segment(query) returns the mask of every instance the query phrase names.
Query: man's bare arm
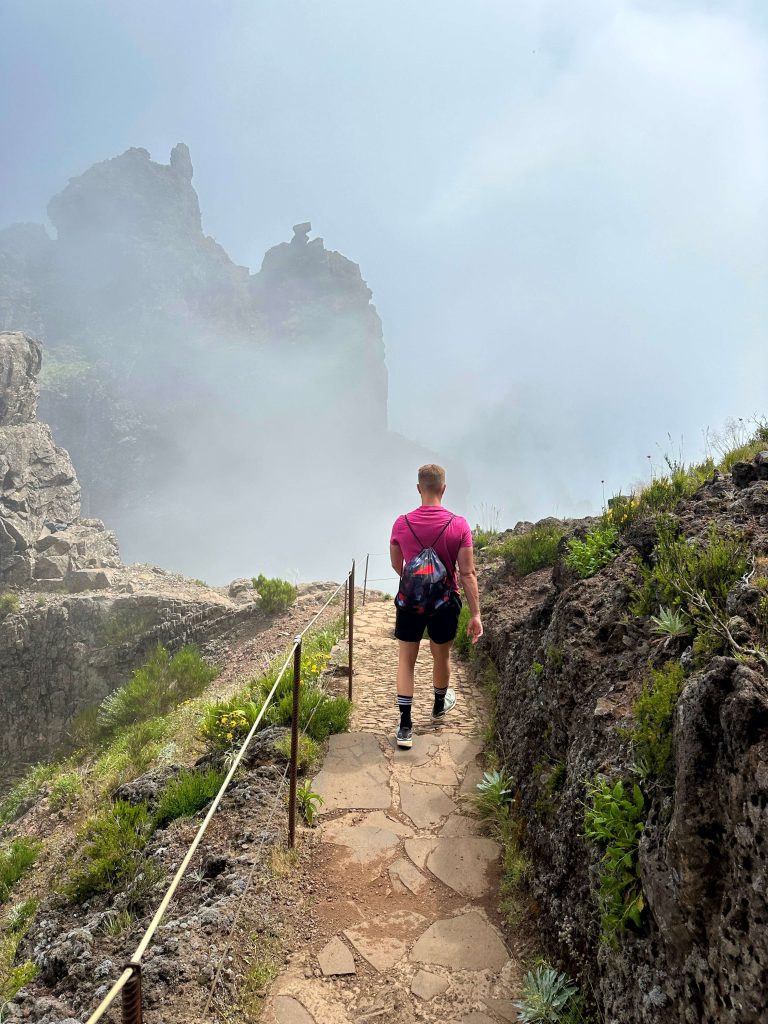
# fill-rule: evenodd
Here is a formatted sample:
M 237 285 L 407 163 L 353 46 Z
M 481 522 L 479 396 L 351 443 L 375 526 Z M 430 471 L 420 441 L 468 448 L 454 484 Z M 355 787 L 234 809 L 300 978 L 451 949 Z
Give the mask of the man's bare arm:
M 468 632 L 474 644 L 484 634 L 481 620 L 480 609 L 479 591 L 472 547 L 461 547 L 458 554 L 458 565 L 461 582 L 469 607 L 471 617 L 468 627 Z
M 402 551 L 398 543 L 390 543 L 390 559 L 393 570 L 397 573 L 398 576 L 402 576 L 403 564 L 404 561 Z

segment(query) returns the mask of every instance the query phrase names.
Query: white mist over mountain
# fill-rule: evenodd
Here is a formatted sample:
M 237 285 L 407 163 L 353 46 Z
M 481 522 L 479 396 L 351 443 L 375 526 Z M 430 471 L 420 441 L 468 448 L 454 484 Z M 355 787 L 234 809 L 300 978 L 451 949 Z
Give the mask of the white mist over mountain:
M 648 472 L 648 454 L 659 465 L 668 433 L 691 460 L 701 455 L 704 428 L 763 410 L 767 385 L 768 14 L 757 2 L 561 2 L 377 4 L 364 2 L 252 4 L 117 2 L 31 5 L 17 0 L 4 5 L 0 43 L 5 153 L 0 184 L 0 224 L 39 219 L 49 197 L 90 164 L 138 145 L 162 160 L 180 138 L 191 146 L 205 227 L 238 263 L 257 269 L 267 248 L 286 238 L 286 226 L 307 219 L 319 227 L 328 245 L 359 264 L 385 328 L 390 427 L 464 465 L 471 486 L 466 511 L 479 517 L 481 503 L 503 507 L 503 521 L 595 511 L 603 498 Z M 324 502 L 339 476 L 356 472 L 345 460 L 330 460 Z M 387 545 L 377 522 L 367 547 Z

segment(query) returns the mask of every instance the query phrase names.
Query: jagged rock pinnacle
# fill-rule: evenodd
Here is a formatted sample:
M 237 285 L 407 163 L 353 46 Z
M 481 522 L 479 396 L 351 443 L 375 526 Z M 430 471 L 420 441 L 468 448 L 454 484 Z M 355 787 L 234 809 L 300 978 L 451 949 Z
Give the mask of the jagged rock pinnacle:
M 190 152 L 188 146 L 184 143 L 178 143 L 172 148 L 170 156 L 170 166 L 176 173 L 187 181 L 191 182 L 193 177 L 193 167 Z

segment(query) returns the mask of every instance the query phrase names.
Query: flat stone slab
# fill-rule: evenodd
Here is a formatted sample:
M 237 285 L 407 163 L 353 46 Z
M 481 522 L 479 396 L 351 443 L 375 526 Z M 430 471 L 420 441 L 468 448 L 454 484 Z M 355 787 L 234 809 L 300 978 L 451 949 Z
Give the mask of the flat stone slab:
M 449 980 L 440 975 L 435 974 L 424 969 L 420 969 L 415 976 L 411 985 L 411 992 L 424 1001 L 428 1001 L 445 992 L 449 985 Z
M 398 748 L 394 737 L 388 737 L 388 743 L 394 752 L 393 765 L 412 765 L 416 766 L 425 764 L 435 757 L 439 749 L 433 736 L 413 734 L 413 746 L 408 749 Z
M 366 816 L 359 824 L 368 827 L 384 828 L 393 832 L 400 837 L 408 837 L 413 835 L 414 831 L 412 827 L 394 818 L 390 817 L 381 811 L 374 811 Z
M 418 939 L 411 952 L 411 958 L 414 962 L 441 965 L 453 970 L 500 970 L 508 960 L 508 953 L 498 933 L 483 915 L 475 910 L 456 917 L 440 920 L 431 925 Z
M 461 837 L 439 838 L 426 860 L 426 867 L 439 879 L 459 894 L 471 897 L 481 897 L 489 890 L 489 869 L 497 861 L 500 854 L 500 846 L 490 838 L 476 837 Z
M 290 996 L 279 996 L 275 998 L 273 1005 L 274 1013 L 277 1024 L 316 1024 L 315 1019 L 298 1000 Z
M 459 790 L 460 795 L 470 798 L 476 797 L 479 793 L 476 785 L 483 780 L 484 773 L 481 767 L 470 763 L 467 769 Z
M 391 803 L 390 778 L 386 760 L 374 735 L 369 733 L 343 733 L 330 736 L 330 748 L 323 768 L 313 782 L 313 789 L 323 797 L 325 801 L 317 813 L 324 814 L 341 809 L 387 809 Z
M 460 766 L 474 763 L 475 759 L 482 749 L 482 743 L 477 739 L 453 733 L 443 735 L 443 739 L 447 741 L 449 753 L 453 761 Z
M 416 782 L 429 783 L 440 786 L 445 786 L 454 787 L 458 785 L 458 777 L 455 769 L 448 765 L 441 765 L 429 762 L 427 764 L 414 768 L 411 773 L 411 778 Z
M 477 819 L 457 813 L 450 816 L 443 827 L 441 828 L 439 833 L 441 837 L 478 835 L 480 828 L 480 823 Z
M 422 915 L 405 911 L 397 911 L 390 914 L 382 915 L 345 930 L 344 935 L 373 968 L 381 973 L 391 970 L 394 965 L 406 955 L 409 941 L 417 934 L 427 921 Z
M 512 1000 L 488 998 L 485 1002 L 486 1007 L 503 1020 L 513 1024 L 518 1021 L 520 1012 L 514 1004 Z
M 324 976 L 331 976 L 352 975 L 356 973 L 354 959 L 349 949 L 338 936 L 334 936 L 318 954 L 318 963 Z
M 395 831 L 385 827 L 360 823 L 356 824 L 346 818 L 333 820 L 323 827 L 323 841 L 346 848 L 350 853 L 351 862 L 361 864 L 366 864 L 390 853 L 399 845 L 400 837 Z
M 414 837 L 405 840 L 405 849 L 408 856 L 418 868 L 425 868 L 428 855 L 431 853 L 437 841 L 437 837 Z
M 402 810 L 414 823 L 419 828 L 427 828 L 440 824 L 445 817 L 457 810 L 455 803 L 442 790 L 439 786 L 422 783 L 400 783 L 400 801 Z
M 429 883 L 426 877 L 422 875 L 412 862 L 405 858 L 400 858 L 389 867 L 389 875 L 394 887 L 397 888 L 397 883 L 411 891 L 414 895 L 418 895 L 422 890 L 428 887 Z

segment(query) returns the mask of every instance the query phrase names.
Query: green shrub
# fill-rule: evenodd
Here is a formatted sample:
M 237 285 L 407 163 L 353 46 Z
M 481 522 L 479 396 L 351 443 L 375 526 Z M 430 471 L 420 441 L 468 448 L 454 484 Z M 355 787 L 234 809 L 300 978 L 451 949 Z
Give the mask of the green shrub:
M 6 917 L 5 924 L 7 931 L 14 934 L 24 933 L 27 929 L 36 914 L 38 907 L 38 900 L 31 898 L 10 907 Z
M 578 987 L 564 974 L 558 972 L 550 966 L 542 964 L 527 972 L 523 980 L 521 999 L 514 1002 L 514 1006 L 520 1010 L 518 1020 L 524 1024 L 561 1024 L 566 1021 L 569 1007 L 578 996 Z
M 8 615 L 18 613 L 20 609 L 20 602 L 19 598 L 16 594 L 9 592 L 0 593 L 0 619 L 4 618 Z
M 98 723 L 103 736 L 111 736 L 121 727 L 164 714 L 184 701 L 199 695 L 217 675 L 217 670 L 206 663 L 194 646 L 186 646 L 172 657 L 162 645 L 158 644 L 150 658 L 143 666 L 135 671 L 130 681 L 106 697 L 100 706 L 98 714 Z
M 240 691 L 228 700 L 208 705 L 204 708 L 200 728 L 201 735 L 210 749 L 227 749 L 240 745 L 249 732 L 259 713 L 259 707 L 250 698 L 247 691 Z
M 654 477 L 650 483 L 636 494 L 625 495 L 619 494 L 610 499 L 604 517 L 605 525 L 612 525 L 621 532 L 637 518 L 649 516 L 654 517 L 673 511 L 680 501 L 690 496 L 711 477 L 716 467 L 711 458 L 698 465 L 686 465 L 667 456 L 665 460 L 668 472 L 663 475 Z
M 22 936 L 14 934 L 4 936 L 0 935 L 0 1021 L 5 1019 L 4 1010 L 5 1004 L 11 1000 L 19 991 L 33 980 L 39 971 L 37 967 L 32 961 L 27 961 L 20 965 L 15 965 L 17 952 Z
M 585 817 L 585 837 L 602 850 L 598 899 L 603 940 L 610 945 L 615 945 L 619 936 L 630 924 L 640 926 L 644 900 L 638 868 L 638 848 L 646 816 L 644 796 L 636 784 L 628 791 L 621 780 L 612 785 L 605 778 L 598 778 L 588 787 Z
M 81 836 L 83 843 L 76 862 L 62 886 L 63 892 L 76 902 L 83 902 L 93 895 L 129 885 L 141 871 L 144 861 L 143 852 L 153 832 L 153 820 L 145 803 L 131 804 L 125 801 L 117 801 L 87 824 Z
M 482 781 L 476 787 L 478 792 L 475 796 L 475 805 L 482 819 L 496 819 L 500 814 L 508 813 L 508 805 L 513 801 L 513 779 L 503 770 L 485 771 Z
M 277 614 L 285 611 L 294 603 L 298 594 L 297 587 L 285 580 L 278 578 L 267 578 L 262 575 L 253 578 L 254 587 L 261 597 L 261 607 L 266 614 Z
M 661 517 L 657 523 L 658 539 L 654 554 L 654 565 L 650 567 L 638 563 L 643 578 L 640 586 L 635 588 L 631 608 L 634 614 L 650 614 L 660 606 L 671 612 L 680 611 L 698 630 L 712 625 L 714 615 L 724 615 L 726 611 L 726 599 L 734 584 L 744 576 L 749 566 L 749 551 L 747 545 L 737 534 L 720 534 L 715 523 L 711 524 L 704 542 L 695 542 L 680 534 L 674 521 L 667 517 Z
M 319 757 L 320 749 L 318 743 L 310 737 L 300 734 L 297 755 L 298 772 L 302 773 L 313 769 Z M 287 761 L 290 757 L 291 739 L 289 735 L 275 743 L 275 748 Z
M 41 848 L 41 843 L 21 837 L 11 841 L 7 847 L 0 851 L 0 902 L 4 902 L 17 882 L 30 870 L 36 859 Z
M 83 792 L 83 783 L 81 774 L 76 771 L 70 771 L 56 776 L 51 786 L 49 796 L 49 805 L 51 809 L 55 810 L 72 805 Z
M 323 742 L 329 735 L 347 731 L 351 717 L 352 704 L 345 696 L 331 697 L 318 687 L 301 686 L 299 703 L 299 727 L 315 741 Z M 270 724 L 286 726 L 291 723 L 293 705 L 291 693 L 285 695 L 269 709 L 265 716 Z
M 563 529 L 556 524 L 542 524 L 534 527 L 527 533 L 507 538 L 498 548 L 508 568 L 516 575 L 523 577 L 539 569 L 555 565 L 558 548 L 563 535 Z
M 218 792 L 225 777 L 225 772 L 209 769 L 204 771 L 184 771 L 168 783 L 161 795 L 154 817 L 154 827 L 161 828 L 177 818 L 194 815 L 214 798 Z
M 310 783 L 308 782 L 299 787 L 297 791 L 297 800 L 298 806 L 306 821 L 309 827 L 313 827 L 314 821 L 318 808 L 325 803 L 324 798 L 319 794 L 312 791 Z
M 664 782 L 669 781 L 671 772 L 672 732 L 674 709 L 685 682 L 685 672 L 678 661 L 670 661 L 660 669 L 651 671 L 651 680 L 645 686 L 634 707 L 636 724 L 628 733 L 634 749 L 636 761 L 644 776 L 656 778 Z
M 532 663 L 531 670 L 534 676 L 539 677 L 543 675 L 545 668 L 544 664 L 536 660 Z
M 45 784 L 52 778 L 57 768 L 53 763 L 42 762 L 31 767 L 19 781 L 15 783 L 0 803 L 0 825 L 10 822 L 15 816 L 20 806 L 27 800 L 37 795 Z
M 651 620 L 653 624 L 652 631 L 656 635 L 664 637 L 677 638 L 690 635 L 692 626 L 689 619 L 682 611 L 661 607 L 657 616 L 652 616 Z
M 468 604 L 463 602 L 459 617 L 457 633 L 454 646 L 458 657 L 464 660 L 472 660 L 476 650 L 468 633 L 468 624 L 471 616 Z
M 481 550 L 489 545 L 499 535 L 497 530 L 484 529 L 478 524 L 472 532 L 473 542 L 473 547 L 477 550 Z
M 565 560 L 567 565 L 582 578 L 587 578 L 593 576 L 603 567 L 611 562 L 618 553 L 618 542 L 619 536 L 617 528 L 609 524 L 601 524 L 588 532 L 583 541 L 573 538 L 568 541 L 568 548 Z

